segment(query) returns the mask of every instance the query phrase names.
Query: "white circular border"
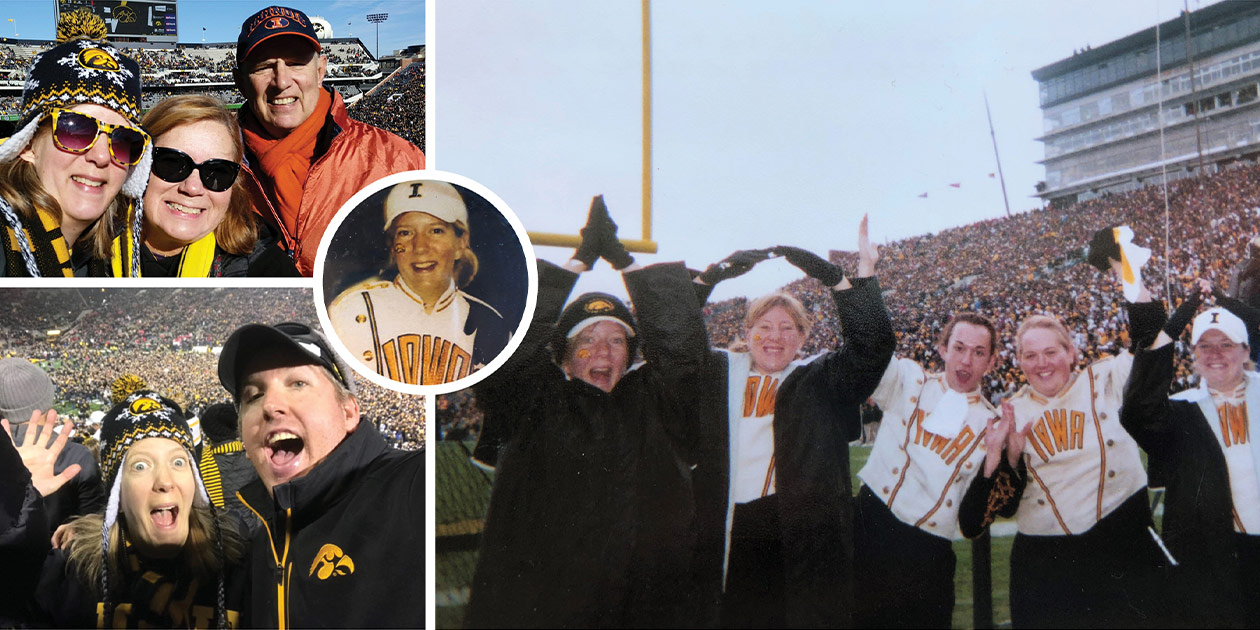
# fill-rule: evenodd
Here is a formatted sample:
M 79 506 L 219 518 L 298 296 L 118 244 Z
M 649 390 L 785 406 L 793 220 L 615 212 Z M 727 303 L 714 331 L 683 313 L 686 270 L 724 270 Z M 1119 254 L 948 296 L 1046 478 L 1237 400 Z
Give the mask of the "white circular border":
M 369 184 L 349 199 L 337 212 L 322 237 L 315 260 L 314 299 L 319 321 L 338 354 L 358 373 L 373 383 L 391 390 L 418 395 L 444 394 L 468 388 L 480 382 L 502 366 L 518 348 L 527 332 L 535 310 L 538 290 L 538 279 L 536 257 L 532 245 L 520 220 L 502 199 L 483 185 L 462 175 L 438 170 L 413 170 L 384 177 Z M 353 355 L 334 332 L 328 315 L 324 292 L 324 271 L 328 248 L 333 237 L 349 214 L 373 194 L 395 184 L 418 180 L 441 181 L 461 186 L 479 195 L 493 206 L 510 224 L 520 243 L 525 260 L 528 282 L 525 308 L 521 320 L 503 350 L 488 364 L 480 370 L 453 382 L 433 385 L 412 385 L 403 383 L 373 372 Z

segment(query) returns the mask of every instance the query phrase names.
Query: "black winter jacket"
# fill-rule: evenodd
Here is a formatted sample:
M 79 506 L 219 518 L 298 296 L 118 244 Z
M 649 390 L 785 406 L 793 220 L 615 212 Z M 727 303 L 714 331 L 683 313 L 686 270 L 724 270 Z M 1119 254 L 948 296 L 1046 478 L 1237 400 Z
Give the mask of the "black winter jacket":
M 853 278 L 854 288 L 833 292 L 845 345 L 795 369 L 783 382 L 777 394 L 773 422 L 776 483 L 785 569 L 786 620 L 788 627 L 850 626 L 853 603 L 853 497 L 848 460 L 848 443 L 861 435 L 860 406 L 876 388 L 894 352 L 896 342 L 877 278 Z M 700 532 L 698 568 L 704 594 L 707 623 L 712 623 L 721 593 L 730 476 L 727 356 L 713 351 L 707 361 L 694 436 L 698 464 L 695 471 Z
M 1233 505 L 1228 468 L 1219 443 L 1198 403 L 1186 398 L 1195 398 L 1198 391 L 1185 392 L 1170 400 L 1167 394 L 1175 373 L 1172 343 L 1155 350 L 1142 350 L 1136 355 L 1120 416 L 1122 424 L 1147 453 L 1151 471 L 1159 470 L 1166 489 L 1162 537 L 1178 566 L 1173 568 L 1169 593 L 1170 626 L 1199 627 L 1254 627 L 1258 620 L 1245 618 L 1237 587 L 1239 559 L 1234 542 Z M 1260 386 L 1257 375 L 1247 375 L 1249 392 Z
M 301 477 L 273 488 L 274 499 L 259 480 L 251 483 L 238 493 L 243 503 L 267 525 L 253 535 L 251 547 L 251 626 L 272 628 L 305 627 L 369 628 L 374 627 L 422 627 L 425 619 L 425 458 L 423 450 L 408 452 L 389 449 L 370 420 L 361 417 L 359 425 L 325 459 Z
M 466 621 L 469 627 L 685 627 L 694 625 L 696 609 L 691 565 L 694 546 L 694 507 L 689 464 L 679 452 L 676 428 L 689 417 L 693 389 L 687 380 L 696 375 L 708 345 L 689 275 L 680 264 L 658 265 L 625 274 L 626 285 L 637 311 L 638 335 L 646 362 L 628 371 L 609 394 L 578 379 L 568 380 L 545 348 L 577 275 L 540 261 L 538 306 L 529 330 L 510 362 L 477 387 L 478 402 L 485 412 L 485 432 L 504 437 Z

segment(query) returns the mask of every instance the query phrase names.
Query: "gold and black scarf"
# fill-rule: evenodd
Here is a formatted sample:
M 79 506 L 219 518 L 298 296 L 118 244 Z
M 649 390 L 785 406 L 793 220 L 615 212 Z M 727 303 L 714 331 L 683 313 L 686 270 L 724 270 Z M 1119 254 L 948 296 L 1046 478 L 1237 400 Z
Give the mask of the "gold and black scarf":
M 65 241 L 57 218 L 42 210 L 37 210 L 39 221 L 36 225 L 19 217 L 8 203 L 0 198 L 0 212 L 4 219 L 3 235 L 0 239 L 3 243 L 5 262 L 5 275 L 20 277 L 73 277 L 73 269 L 70 258 L 70 252 Z
M 133 628 L 144 627 L 167 628 L 209 628 L 215 625 L 216 598 L 214 589 L 205 587 L 191 572 L 183 555 L 167 560 L 142 559 L 128 540 L 126 547 L 122 584 L 110 591 L 109 603 L 99 602 L 97 609 L 97 628 Z

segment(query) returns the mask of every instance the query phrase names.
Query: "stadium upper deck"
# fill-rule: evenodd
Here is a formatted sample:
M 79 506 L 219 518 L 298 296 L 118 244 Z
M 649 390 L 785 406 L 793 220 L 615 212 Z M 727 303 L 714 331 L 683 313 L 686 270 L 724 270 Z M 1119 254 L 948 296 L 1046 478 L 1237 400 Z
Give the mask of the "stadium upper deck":
M 1260 116 L 1257 109 L 1260 80 L 1260 3 L 1229 0 L 1201 9 L 1099 47 L 1076 51 L 1072 56 L 1031 72 L 1039 83 L 1044 125 L 1045 180 L 1038 193 L 1042 198 L 1060 203 L 1137 188 L 1167 165 L 1171 177 L 1183 177 L 1199 168 L 1201 154 L 1203 167 L 1210 171 L 1239 159 L 1253 161 L 1260 156 Z

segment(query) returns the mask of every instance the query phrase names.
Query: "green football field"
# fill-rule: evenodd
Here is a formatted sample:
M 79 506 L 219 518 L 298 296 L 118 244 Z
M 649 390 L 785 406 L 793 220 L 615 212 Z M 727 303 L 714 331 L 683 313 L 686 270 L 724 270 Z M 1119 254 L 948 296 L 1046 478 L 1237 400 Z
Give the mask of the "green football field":
M 462 628 L 463 614 L 476 561 L 476 548 L 493 476 L 469 464 L 472 443 L 437 442 L 436 461 L 437 478 L 436 515 L 437 548 L 436 567 L 436 621 L 439 628 Z M 996 627 L 1009 627 L 1008 568 L 1009 555 L 1013 536 L 992 537 L 991 570 L 993 620 Z M 956 603 L 953 620 L 954 628 L 973 628 L 972 542 L 954 541 L 954 548 L 958 558 L 956 576 Z M 865 463 L 870 451 L 869 447 L 851 447 L 850 452 L 850 468 L 856 480 L 856 473 Z

